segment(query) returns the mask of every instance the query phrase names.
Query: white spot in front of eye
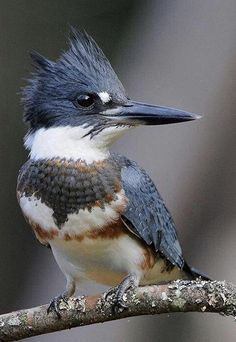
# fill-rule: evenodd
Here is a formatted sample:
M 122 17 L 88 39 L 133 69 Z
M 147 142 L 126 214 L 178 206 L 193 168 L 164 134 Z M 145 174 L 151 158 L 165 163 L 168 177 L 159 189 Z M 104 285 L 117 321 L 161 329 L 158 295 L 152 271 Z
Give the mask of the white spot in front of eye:
M 103 103 L 103 104 L 107 103 L 111 100 L 111 96 L 106 92 L 105 91 L 103 92 L 98 93 L 98 95 Z

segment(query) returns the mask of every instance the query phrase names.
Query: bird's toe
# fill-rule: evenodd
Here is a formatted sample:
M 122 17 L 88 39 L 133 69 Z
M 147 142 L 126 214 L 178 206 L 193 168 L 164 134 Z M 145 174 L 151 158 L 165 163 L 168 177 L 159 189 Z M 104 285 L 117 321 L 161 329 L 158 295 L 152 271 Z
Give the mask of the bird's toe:
M 64 294 L 57 296 L 52 299 L 47 309 L 47 314 L 51 313 L 52 312 L 56 313 L 57 316 L 60 320 L 61 316 L 60 309 L 60 305 L 63 301 L 66 305 L 68 300 L 68 299 Z
M 108 298 L 108 297 L 112 297 L 112 309 L 114 313 L 122 312 L 124 310 L 128 308 L 128 306 L 124 294 L 125 296 L 126 291 L 133 288 L 137 287 L 136 282 L 136 276 L 132 275 L 128 275 L 120 284 L 115 287 L 111 288 L 105 295 L 105 300 L 109 299 Z

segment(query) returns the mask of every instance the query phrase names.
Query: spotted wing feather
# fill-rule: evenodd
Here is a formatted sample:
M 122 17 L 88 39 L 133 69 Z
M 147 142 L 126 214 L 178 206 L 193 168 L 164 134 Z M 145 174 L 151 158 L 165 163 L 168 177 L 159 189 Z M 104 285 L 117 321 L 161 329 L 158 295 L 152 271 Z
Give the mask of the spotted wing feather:
M 184 260 L 182 256 L 182 251 L 178 239 L 174 223 L 169 212 L 164 203 L 153 182 L 146 172 L 135 163 L 126 159 L 121 171 L 122 184 L 129 202 L 128 206 L 123 216 L 124 221 L 131 231 L 136 235 L 142 239 L 149 245 L 153 245 L 156 251 L 160 252 L 172 263 L 182 268 L 184 264 Z

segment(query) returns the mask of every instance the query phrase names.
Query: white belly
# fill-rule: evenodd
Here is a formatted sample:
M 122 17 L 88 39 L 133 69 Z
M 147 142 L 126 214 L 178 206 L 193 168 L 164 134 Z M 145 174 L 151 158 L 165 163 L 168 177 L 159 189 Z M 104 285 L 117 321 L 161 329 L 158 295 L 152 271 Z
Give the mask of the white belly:
M 82 281 L 91 280 L 101 284 L 112 286 L 117 284 L 128 274 L 132 272 L 136 273 L 139 278 L 143 275 L 140 266 L 143 260 L 143 249 L 138 245 L 136 241 L 131 238 L 127 235 L 123 235 L 122 237 L 111 239 L 99 239 L 94 240 L 86 238 L 81 242 L 73 240 L 67 241 L 55 238 L 51 243 L 50 242 L 54 256 L 57 262 L 64 274 L 68 275 L 78 283 Z
M 117 199 L 105 205 L 104 209 L 97 207 L 90 212 L 87 210 L 81 210 L 77 213 L 68 215 L 68 219 L 60 230 L 53 220 L 53 210 L 40 201 L 34 196 L 29 197 L 21 196 L 19 200 L 20 205 L 25 216 L 32 222 L 38 225 L 46 231 L 50 232 L 52 230 L 57 232 L 57 236 L 52 239 L 43 241 L 40 238 L 39 241 L 49 243 L 52 249 L 55 258 L 58 264 L 65 275 L 69 276 L 78 281 L 90 279 L 108 285 L 114 285 L 127 274 L 138 267 L 136 266 L 142 262 L 143 254 L 142 248 L 133 239 L 128 236 L 124 235 L 118 238 L 105 239 L 99 238 L 95 240 L 85 237 L 82 241 L 65 239 L 66 235 L 75 236 L 84 235 L 93 229 L 100 229 L 107 224 L 116 222 L 119 218 L 127 203 L 123 190 L 117 194 Z M 141 271 L 137 269 L 137 274 Z
M 131 273 L 136 274 L 140 285 L 156 284 L 160 282 L 164 282 L 174 280 L 180 278 L 186 278 L 186 274 L 176 267 L 169 272 L 164 271 L 166 266 L 164 260 L 160 258 L 156 258 L 155 264 L 148 270 L 141 267 L 144 261 L 144 251 L 139 243 L 128 235 L 125 235 L 117 239 L 109 240 L 91 240 L 87 239 L 82 242 L 74 241 L 65 241 L 54 239 L 51 244 L 54 256 L 59 266 L 65 275 L 70 277 L 75 280 L 78 286 L 80 282 L 91 280 L 104 285 L 114 286 L 120 283 L 125 276 Z
M 126 204 L 126 199 L 122 191 L 117 195 L 117 199 L 113 201 L 103 209 L 96 207 L 90 212 L 87 210 L 81 210 L 76 214 L 69 214 L 68 219 L 63 226 L 62 229 L 58 229 L 53 218 L 53 210 L 44 204 L 34 196 L 30 197 L 31 198 L 22 196 L 19 201 L 23 212 L 28 219 L 38 225 L 46 231 L 54 230 L 57 234 L 52 238 L 44 241 L 50 244 L 55 258 L 60 268 L 66 276 L 75 280 L 77 284 L 86 280 L 92 280 L 102 284 L 112 286 L 118 284 L 128 273 L 135 273 L 140 281 L 140 284 L 151 284 L 166 280 L 176 279 L 181 276 L 181 272 L 175 267 L 171 273 L 167 274 L 163 271 L 165 264 L 163 260 L 157 258 L 153 267 L 149 270 L 145 270 L 142 266 L 145 260 L 145 251 L 143 245 L 137 241 L 136 237 L 126 234 L 113 238 L 92 238 L 86 237 L 86 233 L 92 229 L 101 229 L 105 225 L 117 221 Z M 74 235 L 84 235 L 84 239 L 65 239 L 65 234 Z

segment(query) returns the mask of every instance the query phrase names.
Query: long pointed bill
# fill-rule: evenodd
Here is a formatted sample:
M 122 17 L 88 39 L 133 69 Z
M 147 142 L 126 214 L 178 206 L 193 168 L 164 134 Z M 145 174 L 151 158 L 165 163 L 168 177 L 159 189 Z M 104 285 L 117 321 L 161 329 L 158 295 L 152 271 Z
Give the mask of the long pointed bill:
M 134 125 L 138 124 L 151 125 L 159 125 L 175 123 L 199 119 L 201 115 L 191 113 L 167 107 L 160 106 L 131 101 L 130 100 L 127 104 L 106 110 L 101 113 L 103 116 L 129 124 Z

